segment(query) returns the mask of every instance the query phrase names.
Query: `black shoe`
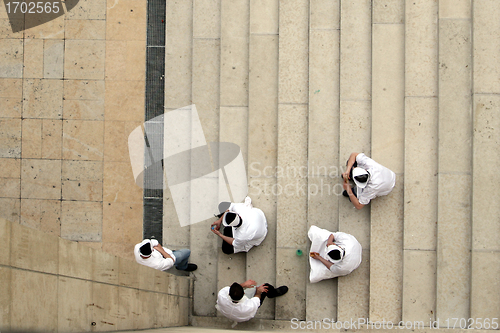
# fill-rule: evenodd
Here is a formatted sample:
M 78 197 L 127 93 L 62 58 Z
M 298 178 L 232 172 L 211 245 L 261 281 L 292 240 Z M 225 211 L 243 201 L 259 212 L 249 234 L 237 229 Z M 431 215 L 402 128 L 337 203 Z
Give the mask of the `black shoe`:
M 342 193 L 343 196 L 345 197 L 349 197 L 349 196 L 346 190 L 345 189 Z
M 197 270 L 197 265 L 195 264 L 188 263 L 188 267 L 185 269 L 181 271 L 185 271 L 189 272 Z M 177 267 L 175 268 L 179 270 L 181 270 L 177 268 Z
M 288 291 L 288 287 L 286 286 L 282 286 L 278 288 L 275 288 L 273 293 L 270 295 L 268 292 L 268 298 L 273 298 L 281 296 L 287 293 Z

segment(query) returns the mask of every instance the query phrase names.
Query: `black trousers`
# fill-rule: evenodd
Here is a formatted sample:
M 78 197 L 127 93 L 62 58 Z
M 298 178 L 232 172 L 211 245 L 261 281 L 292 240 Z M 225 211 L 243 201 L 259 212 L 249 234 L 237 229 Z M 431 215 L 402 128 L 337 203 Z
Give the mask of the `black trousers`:
M 353 180 L 352 171 L 353 173 L 353 168 L 357 167 L 357 161 L 355 161 L 350 171 L 350 175 L 349 176 L 351 180 Z M 348 164 L 348 160 L 346 163 L 346 167 Z
M 260 303 L 261 306 L 265 298 L 271 296 L 271 297 L 275 297 L 276 295 L 276 291 L 275 287 L 267 283 L 263 284 L 268 287 L 268 291 L 261 294 Z
M 353 180 L 353 174 L 352 176 L 353 170 L 356 166 L 357 168 L 357 161 L 355 161 L 350 171 L 350 175 L 349 175 L 351 180 Z M 355 197 L 357 198 L 357 191 L 356 186 L 350 188 L 352 188 L 352 191 Z M 347 193 L 344 189 L 344 192 L 347 194 L 342 194 L 347 197 L 348 197 Z M 346 167 L 348 164 L 348 160 L 346 163 Z M 349 197 L 349 201 L 351 201 L 350 199 Z
M 234 246 L 224 241 L 222 243 L 222 249 L 223 253 L 228 254 L 234 254 Z M 232 228 L 233 227 L 224 227 L 223 232 L 222 232 L 224 236 L 231 237 L 231 238 L 233 237 Z

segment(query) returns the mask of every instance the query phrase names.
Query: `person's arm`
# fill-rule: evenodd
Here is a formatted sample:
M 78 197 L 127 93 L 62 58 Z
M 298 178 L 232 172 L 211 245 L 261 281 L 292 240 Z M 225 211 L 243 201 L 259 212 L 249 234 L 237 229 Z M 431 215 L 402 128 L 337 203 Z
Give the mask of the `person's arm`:
M 315 252 L 311 252 L 311 256 L 312 258 L 320 261 L 329 269 L 334 264 L 329 261 L 323 258 L 318 254 L 320 253 Z
M 267 292 L 268 291 L 268 287 L 263 284 L 263 285 L 260 286 L 256 288 L 256 292 L 254 297 L 259 297 L 257 298 L 261 299 L 261 295 L 263 292 Z
M 327 241 L 326 247 L 327 245 L 327 247 L 334 244 L 335 238 L 334 239 L 334 234 L 332 233 L 329 237 Z
M 153 248 L 160 252 L 165 259 L 172 259 L 175 263 L 175 259 L 166 252 L 160 244 L 157 245 L 153 247 Z
M 220 218 L 215 222 L 211 224 L 211 229 L 219 230 L 222 222 L 222 220 L 224 216 L 224 214 L 222 214 Z
M 345 182 L 346 181 L 351 178 L 349 177 L 350 171 L 352 167 L 356 161 L 356 158 L 358 154 L 357 152 L 353 152 L 350 156 L 347 163 L 346 170 L 342 175 L 342 176 Z
M 233 246 L 234 238 L 223 235 L 219 230 L 215 228 L 216 229 L 211 229 L 211 231 L 220 237 L 227 243 Z
M 344 181 L 343 186 L 347 193 L 349 197 L 349 198 L 355 207 L 355 208 L 359 210 L 365 206 L 366 205 L 360 204 L 360 203 L 358 199 L 354 194 L 352 191 L 350 184 L 349 184 L 345 182 Z
M 255 286 L 256 284 L 257 283 L 253 280 L 250 279 L 240 284 L 243 288 L 251 288 Z

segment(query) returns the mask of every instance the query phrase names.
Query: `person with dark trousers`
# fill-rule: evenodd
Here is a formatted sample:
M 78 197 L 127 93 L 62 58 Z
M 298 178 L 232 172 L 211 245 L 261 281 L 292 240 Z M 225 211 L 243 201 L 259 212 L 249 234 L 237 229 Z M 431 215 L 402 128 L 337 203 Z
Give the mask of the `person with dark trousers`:
M 243 203 L 231 203 L 228 210 L 219 215 L 219 219 L 211 225 L 211 231 L 223 239 L 222 246 L 223 253 L 228 254 L 243 252 L 248 252 L 254 246 L 260 245 L 267 235 L 267 220 L 262 210 L 252 207 L 251 200 L 248 196 Z M 221 226 L 224 226 L 223 231 L 220 231 Z
M 356 209 L 361 209 L 376 197 L 383 196 L 389 194 L 395 186 L 396 176 L 394 172 L 371 159 L 364 154 L 352 152 L 348 160 L 346 166 L 346 170 L 342 175 L 344 180 L 343 185 L 343 196 L 348 197 Z M 353 180 L 356 186 L 352 188 L 348 180 Z

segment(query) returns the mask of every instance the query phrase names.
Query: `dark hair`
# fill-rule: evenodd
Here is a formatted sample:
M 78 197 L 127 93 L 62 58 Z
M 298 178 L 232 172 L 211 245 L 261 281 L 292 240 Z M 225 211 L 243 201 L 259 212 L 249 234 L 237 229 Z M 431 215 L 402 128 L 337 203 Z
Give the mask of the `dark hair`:
M 364 175 L 361 175 L 354 177 L 356 180 L 362 183 L 363 183 L 367 182 L 368 179 L 368 175 L 366 174 L 362 174 Z
M 236 214 L 232 212 L 228 212 L 225 217 L 225 220 L 228 225 L 230 223 L 235 219 L 236 215 Z
M 331 251 L 328 253 L 328 256 L 334 260 L 340 260 L 341 258 L 341 254 L 340 250 L 336 249 Z
M 240 284 L 235 282 L 230 286 L 229 295 L 230 296 L 232 300 L 236 301 L 241 300 L 244 294 L 244 292 L 243 288 Z
M 152 252 L 151 247 L 151 243 L 148 242 L 140 247 L 140 252 L 143 256 L 147 256 L 151 255 Z

